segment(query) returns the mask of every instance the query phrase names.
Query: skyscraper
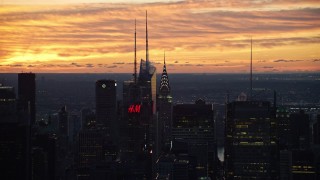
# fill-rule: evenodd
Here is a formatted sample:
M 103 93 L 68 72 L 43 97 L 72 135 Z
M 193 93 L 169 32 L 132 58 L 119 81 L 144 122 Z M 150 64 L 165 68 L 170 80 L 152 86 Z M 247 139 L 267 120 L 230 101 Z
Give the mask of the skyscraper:
M 320 114 L 317 115 L 317 119 L 316 123 L 313 124 L 313 143 L 319 145 L 320 145 Z
M 68 132 L 69 128 L 68 113 L 66 107 L 67 106 L 63 106 L 60 110 L 58 114 L 59 116 L 59 134 L 62 136 L 68 136 L 69 134 Z
M 275 131 L 276 127 L 274 113 L 274 109 L 271 107 L 270 102 L 264 101 L 235 101 L 227 105 L 226 130 L 225 153 L 225 157 L 226 179 L 250 179 L 254 178 L 263 179 L 277 179 L 277 143 Z
M 199 99 L 193 104 L 178 104 L 173 106 L 172 119 L 172 130 L 173 146 L 176 146 L 176 142 L 185 142 L 187 145 L 187 150 L 188 155 L 194 157 L 196 161 L 196 165 L 195 169 L 197 178 L 201 178 L 208 177 L 214 178 L 214 170 L 215 162 L 217 158 L 216 151 L 214 125 L 214 113 L 212 104 L 206 104 L 204 100 Z
M 108 135 L 113 139 L 111 140 L 116 141 L 117 126 L 118 122 L 116 120 L 116 112 L 117 106 L 116 89 L 117 85 L 116 81 L 112 80 L 98 80 L 96 83 L 96 122 L 98 126 L 103 125 L 107 130 Z
M 1 86 L 0 84 L 0 122 L 11 122 L 16 121 L 16 96 L 13 87 L 5 86 Z
M 167 72 L 165 58 L 165 54 L 164 56 L 164 61 L 163 70 L 160 83 L 159 90 L 158 101 L 157 99 L 158 104 L 157 109 L 158 109 L 157 130 L 157 142 L 158 150 L 161 150 L 162 148 L 169 147 L 171 142 L 171 138 L 172 118 L 172 102 L 171 89 Z
M 123 121 L 125 124 L 123 127 L 123 133 L 124 147 L 122 147 L 122 154 L 126 153 L 130 154 L 130 159 L 134 159 L 134 165 L 140 175 L 142 175 L 148 179 L 152 179 L 152 150 L 154 142 L 154 137 L 152 133 L 154 132 L 153 126 L 154 121 L 153 121 L 156 110 L 156 67 L 149 61 L 148 40 L 147 12 L 146 14 L 146 60 L 141 59 L 139 75 L 137 79 L 136 56 L 136 30 L 135 33 L 135 48 L 134 69 L 133 80 L 125 81 L 123 85 Z M 124 161 L 131 161 L 128 156 Z M 138 177 L 138 174 L 133 174 L 132 177 Z
M 292 148 L 291 124 L 290 119 L 290 114 L 287 108 L 283 107 L 278 107 L 277 109 L 276 116 L 278 124 L 278 129 L 279 145 L 279 149 L 282 150 L 287 150 L 291 148 Z
M 3 86 L 0 85 L 0 164 L 1 168 L 0 179 L 29 179 L 28 172 L 29 163 L 28 158 L 29 149 L 27 149 L 29 137 L 27 133 L 28 127 L 25 127 L 26 123 L 18 123 L 18 115 L 16 109 L 16 96 L 13 87 Z
M 304 150 L 309 149 L 310 145 L 310 131 L 311 131 L 309 119 L 309 115 L 307 114 L 302 110 L 298 113 L 292 113 L 290 116 L 291 131 L 292 143 L 292 147 L 293 149 L 297 149 Z
M 32 125 L 35 123 L 36 119 L 36 108 L 35 104 L 36 94 L 36 88 L 35 77 L 36 77 L 34 73 L 19 73 L 18 76 L 18 88 L 19 110 L 26 113 L 29 113 L 29 108 L 30 110 L 30 124 Z
M 156 110 L 156 69 L 154 65 L 150 62 L 149 57 L 148 35 L 147 16 L 147 11 L 146 14 L 146 58 L 145 60 L 141 59 L 140 65 L 140 69 L 138 83 L 141 89 L 141 94 L 142 98 L 144 101 L 148 101 L 152 103 L 152 113 L 155 114 Z

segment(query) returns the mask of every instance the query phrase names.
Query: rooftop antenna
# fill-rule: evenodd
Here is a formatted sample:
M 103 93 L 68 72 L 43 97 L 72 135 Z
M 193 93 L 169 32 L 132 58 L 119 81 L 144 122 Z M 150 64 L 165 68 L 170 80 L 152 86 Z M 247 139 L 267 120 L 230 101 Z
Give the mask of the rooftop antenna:
M 148 64 L 149 59 L 148 44 L 148 32 L 147 17 L 147 9 L 146 11 L 146 64 Z
M 165 50 L 164 53 L 164 66 L 166 64 L 165 59 Z
M 135 37 L 134 52 L 134 83 L 137 84 L 137 65 L 136 50 L 136 18 L 135 20 Z
M 252 85 L 252 36 L 251 39 L 251 54 L 250 69 L 250 100 L 252 100 L 252 88 L 253 90 Z

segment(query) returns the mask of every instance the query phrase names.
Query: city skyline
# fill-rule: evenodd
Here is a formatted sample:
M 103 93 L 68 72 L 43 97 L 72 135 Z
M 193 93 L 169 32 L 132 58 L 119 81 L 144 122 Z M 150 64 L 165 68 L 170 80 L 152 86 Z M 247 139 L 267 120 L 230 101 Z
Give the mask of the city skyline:
M 133 73 L 135 18 L 137 22 L 137 59 L 145 58 L 145 11 L 148 10 L 149 49 L 150 59 L 159 70 L 163 64 L 163 51 L 166 51 L 167 62 L 170 73 L 245 73 L 249 72 L 250 56 L 250 39 L 253 38 L 253 70 L 260 73 L 285 72 L 320 72 L 320 54 L 317 50 L 320 46 L 320 21 L 318 17 L 320 10 L 320 3 L 316 1 L 293 2 L 289 1 L 253 1 L 249 2 L 231 1 L 154 1 L 153 3 L 125 1 L 107 1 L 100 3 L 93 1 L 85 4 L 81 1 L 71 0 L 64 3 L 57 1 L 53 4 L 40 3 L 36 0 L 29 1 L 28 5 L 23 5 L 17 0 L 1 1 L 0 12 L 0 22 L 1 20 L 0 33 L 2 34 L 0 50 L 0 72 L 7 72 L 14 73 L 24 71 L 31 71 L 37 73 L 57 73 L 61 72 L 80 73 Z

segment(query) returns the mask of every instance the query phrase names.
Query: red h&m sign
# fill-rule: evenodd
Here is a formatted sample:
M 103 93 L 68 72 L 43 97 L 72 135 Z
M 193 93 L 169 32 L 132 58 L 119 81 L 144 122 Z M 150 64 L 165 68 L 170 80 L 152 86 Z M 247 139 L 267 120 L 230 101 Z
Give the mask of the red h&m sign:
M 128 109 L 128 113 L 140 113 L 141 107 L 141 105 L 139 104 L 135 104 L 137 105 L 130 105 Z

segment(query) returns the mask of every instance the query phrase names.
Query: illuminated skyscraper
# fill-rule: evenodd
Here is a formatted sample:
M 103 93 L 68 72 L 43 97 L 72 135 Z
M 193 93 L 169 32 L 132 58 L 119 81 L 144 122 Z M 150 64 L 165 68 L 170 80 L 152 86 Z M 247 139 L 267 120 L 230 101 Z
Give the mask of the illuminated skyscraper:
M 157 145 L 159 150 L 160 150 L 166 147 L 168 148 L 170 146 L 171 140 L 172 115 L 172 102 L 171 89 L 170 85 L 166 67 L 165 56 L 164 57 L 164 61 L 163 72 L 161 78 L 159 89 L 158 101 L 158 107 L 157 105 L 158 110 L 157 131 Z
M 36 95 L 36 91 L 35 74 L 33 73 L 19 73 L 18 76 L 18 92 L 19 106 L 19 110 L 24 112 L 28 114 L 30 108 L 30 120 L 32 126 L 36 120 L 36 110 L 35 103 Z
M 152 148 L 154 143 L 153 128 L 154 123 L 153 119 L 156 112 L 156 69 L 149 60 L 148 41 L 148 37 L 147 14 L 146 15 L 146 60 L 141 59 L 139 76 L 137 78 L 136 55 L 136 40 L 135 43 L 135 50 L 134 69 L 133 80 L 125 81 L 123 85 L 123 121 L 124 123 L 122 133 L 123 133 L 124 145 L 122 152 L 130 154 L 130 158 L 135 162 L 136 169 L 138 167 L 139 174 L 142 175 L 148 179 L 151 179 L 152 167 Z M 134 177 L 138 177 L 138 175 L 131 175 Z M 136 39 L 136 31 L 135 33 L 135 41 Z
M 270 102 L 262 101 L 238 101 L 227 104 L 227 107 L 225 153 L 225 157 L 226 179 L 277 179 L 277 153 L 276 126 L 274 114 L 274 109 L 271 107 Z
M 140 65 L 140 69 L 138 83 L 141 89 L 141 94 L 142 98 L 144 101 L 148 101 L 152 103 L 152 113 L 155 114 L 156 110 L 156 69 L 154 65 L 150 62 L 149 58 L 148 35 L 147 16 L 147 11 L 146 13 L 146 60 L 141 59 Z

